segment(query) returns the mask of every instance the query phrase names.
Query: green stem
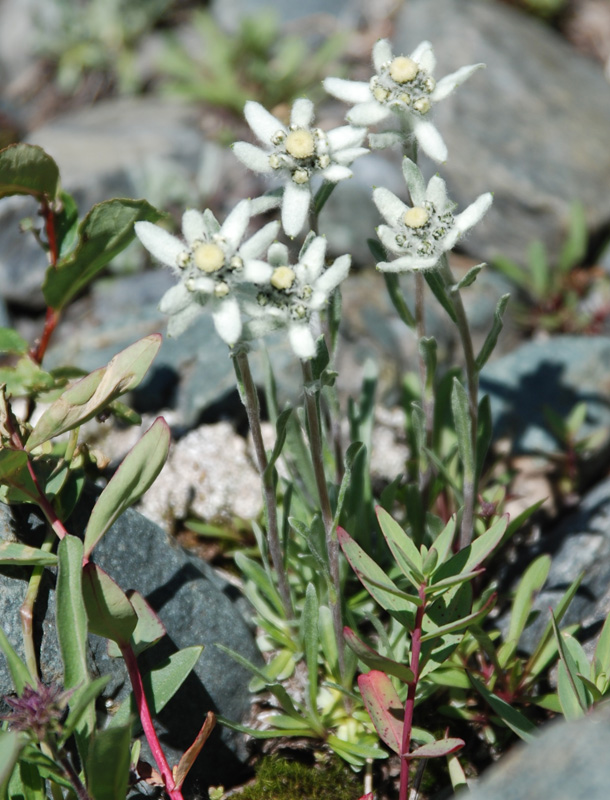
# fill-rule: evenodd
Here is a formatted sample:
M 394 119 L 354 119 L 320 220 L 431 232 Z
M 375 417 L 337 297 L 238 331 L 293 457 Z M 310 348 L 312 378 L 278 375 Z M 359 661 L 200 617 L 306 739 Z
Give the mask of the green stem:
M 440 261 L 441 273 L 456 314 L 456 323 L 464 351 L 466 376 L 469 401 L 469 411 L 471 426 L 471 438 L 472 452 L 476 454 L 478 419 L 478 386 L 479 378 L 470 331 L 466 314 L 459 290 L 452 290 L 455 280 L 448 263 L 448 259 L 445 254 Z M 474 475 L 465 474 L 463 491 L 464 499 L 464 505 L 460 533 L 459 546 L 461 550 L 472 542 L 473 535 L 474 511 L 477 494 L 476 479 L 476 468 Z
M 34 565 L 30 578 L 24 600 L 19 611 L 21 622 L 26 665 L 34 681 L 38 678 L 38 670 L 37 657 L 33 633 L 34 609 L 45 567 Z M 46 552 L 51 552 L 57 539 L 54 530 L 48 530 L 40 549 Z
M 293 619 L 294 615 L 279 536 L 276 493 L 274 484 L 272 471 L 268 469 L 268 461 L 262 435 L 258 397 L 248 361 L 247 353 L 241 350 L 232 357 L 238 385 L 242 389 L 240 393 L 246 411 L 254 445 L 258 469 L 262 480 L 266 519 L 268 544 L 272 562 L 277 575 L 278 587 L 287 619 Z
M 425 422 L 425 443 L 427 448 L 431 448 L 433 439 L 434 409 L 434 392 L 429 389 L 432 376 L 428 375 L 427 365 L 420 349 L 418 347 L 419 372 L 420 376 L 422 408 L 424 412 Z M 422 272 L 417 272 L 415 276 L 416 290 L 416 301 L 415 306 L 417 334 L 419 342 L 426 336 L 425 321 L 425 309 L 424 298 L 425 280 Z M 428 503 L 428 492 L 431 475 L 431 471 L 427 456 L 422 465 L 422 454 L 419 453 L 419 487 L 422 498 L 422 506 L 426 511 Z
M 344 666 L 343 627 L 341 609 L 341 596 L 339 570 L 339 549 L 337 533 L 332 512 L 324 468 L 322 438 L 318 410 L 318 391 L 313 391 L 313 375 L 310 361 L 301 361 L 303 375 L 305 406 L 315 479 L 320 503 L 322 519 L 325 532 L 326 543 L 332 586 L 329 599 L 338 651 L 338 657 L 340 672 L 344 675 Z

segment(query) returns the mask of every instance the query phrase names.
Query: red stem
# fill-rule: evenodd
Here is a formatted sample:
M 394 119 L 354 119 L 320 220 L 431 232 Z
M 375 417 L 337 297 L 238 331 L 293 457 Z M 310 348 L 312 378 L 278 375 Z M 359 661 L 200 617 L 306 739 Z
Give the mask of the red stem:
M 41 364 L 53 333 L 59 321 L 60 316 L 60 312 L 48 306 L 46 313 L 43 331 L 36 347 L 32 348 L 30 354 L 34 361 L 39 365 Z
M 59 258 L 59 254 L 55 225 L 55 213 L 45 197 L 42 202 L 41 209 L 41 213 L 44 218 L 48 245 L 48 252 L 50 264 L 55 269 Z M 48 306 L 47 310 L 44 328 L 39 342 L 37 346 L 31 350 L 30 354 L 37 364 L 41 364 L 45 354 L 52 334 L 59 320 L 60 312 Z
M 132 685 L 136 704 L 146 739 L 165 784 L 165 788 L 171 800 L 184 800 L 180 789 L 176 788 L 172 771 L 168 763 L 157 736 L 145 695 L 142 679 L 136 657 L 130 645 L 121 646 L 121 652 L 126 664 Z
M 409 683 L 407 697 L 405 704 L 403 730 L 401 748 L 401 762 L 399 796 L 399 800 L 407 800 L 408 795 L 410 759 L 409 758 L 416 692 L 418 683 L 420 668 L 421 642 L 423 621 L 425 610 L 425 594 L 426 584 L 422 584 L 419 589 L 419 597 L 423 604 L 417 609 L 411 641 L 411 659 L 410 668 L 414 675 L 413 680 Z

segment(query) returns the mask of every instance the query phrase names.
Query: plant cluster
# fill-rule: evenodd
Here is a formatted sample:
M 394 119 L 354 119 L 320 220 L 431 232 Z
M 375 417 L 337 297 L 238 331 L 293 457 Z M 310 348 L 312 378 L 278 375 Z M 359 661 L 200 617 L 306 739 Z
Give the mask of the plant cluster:
M 0 564 L 32 568 L 22 610 L 23 660 L 0 629 L 0 644 L 15 684 L 0 741 L 0 788 L 11 797 L 95 800 L 125 797 L 131 778 L 142 773 L 133 719 L 139 720 L 156 762 L 157 782 L 172 800 L 181 800 L 184 780 L 216 721 L 211 713 L 179 763 L 171 768 L 155 731 L 154 718 L 188 674 L 202 649 L 195 644 L 143 675 L 136 656 L 164 636 L 163 626 L 142 595 L 124 590 L 95 563 L 95 548 L 117 517 L 150 487 L 165 461 L 171 433 L 160 417 L 133 448 L 99 496 L 82 537 L 70 529 L 70 515 L 94 464 L 78 433 L 84 422 L 109 413 L 135 423 L 138 417 L 119 399 L 140 383 L 161 344 L 157 333 L 143 338 L 91 374 L 43 369 L 46 348 L 66 306 L 135 235 L 156 259 L 174 271 L 178 281 L 160 301 L 176 337 L 201 313 L 211 312 L 217 333 L 228 346 L 251 431 L 264 499 L 263 519 L 253 526 L 260 557 L 235 553 L 246 595 L 255 610 L 263 668 L 231 652 L 253 675 L 250 686 L 270 712 L 250 728 L 225 718 L 221 722 L 260 738 L 306 738 L 333 751 L 356 771 L 365 770 L 365 798 L 373 798 L 371 761 L 396 753 L 400 766 L 398 798 L 408 798 L 414 763 L 443 758 L 454 789 L 467 782 L 458 754 L 464 746 L 464 721 L 476 724 L 491 744 L 503 744 L 509 731 L 531 739 L 538 719 L 531 707 L 579 716 L 608 692 L 610 657 L 607 624 L 591 665 L 572 633 L 557 629 L 579 582 L 568 589 L 531 657 L 523 657 L 518 643 L 533 614 L 533 599 L 549 573 L 547 556 L 530 565 L 514 598 L 507 635 L 493 628 L 488 617 L 497 600 L 496 586 L 485 580 L 485 568 L 536 507 L 511 521 L 502 513 L 503 489 L 488 482 L 485 463 L 491 438 L 490 401 L 478 396 L 478 375 L 496 346 L 508 297 L 500 297 L 490 331 L 480 350 L 475 353 L 462 297 L 485 265 L 478 265 L 456 282 L 448 253 L 488 210 L 493 198 L 486 192 L 458 214 L 439 175 L 426 183 L 417 164 L 418 151 L 442 163 L 448 150 L 433 122 L 433 109 L 482 65 L 469 66 L 436 81 L 433 47 L 425 41 L 409 55 L 395 55 L 386 39 L 373 47 L 374 74 L 367 83 L 328 77 L 325 90 L 351 105 L 345 125 L 330 131 L 318 126 L 311 101 L 296 99 L 287 125 L 256 102 L 247 101 L 244 114 L 259 144 L 236 142 L 233 152 L 247 168 L 268 176 L 277 186 L 261 197 L 241 200 L 221 223 L 210 211 L 186 210 L 178 237 L 159 224 L 163 216 L 143 200 L 111 200 L 94 207 L 80 222 L 74 200 L 60 188 L 57 166 L 39 147 L 18 144 L 0 151 L 0 196 L 27 194 L 38 200 L 44 229 L 35 233 L 50 259 L 42 289 L 48 308 L 41 340 L 33 349 L 12 329 L 0 329 L 0 350 L 10 357 L 0 373 L 0 500 L 9 503 L 34 503 L 45 516 L 49 531 L 38 547 L 12 540 L 0 544 Z M 351 177 L 351 165 L 373 148 L 403 147 L 404 199 L 379 186 L 371 197 L 383 220 L 370 247 L 401 320 L 417 334 L 419 383 L 408 403 L 409 462 L 377 498 L 369 479 L 376 377 L 366 374 L 360 397 L 350 403 L 348 442 L 344 442 L 333 362 L 341 313 L 340 286 L 349 277 L 350 254 L 330 259 L 317 222 L 335 185 Z M 266 448 L 249 354 L 271 331 L 284 330 L 302 372 L 302 405 L 279 408 L 272 361 L 267 361 L 265 395 L 276 441 Z M 34 604 L 45 569 L 57 570 L 57 629 L 64 670 L 63 686 L 43 686 L 33 632 Z M 85 652 L 88 632 L 107 638 L 111 652 L 125 661 L 134 693 L 105 726 L 95 715 L 95 702 L 108 680 L 90 676 Z M 426 285 L 458 332 L 466 367 L 439 374 L 436 341 L 425 333 Z M 547 668 L 560 656 L 558 693 L 539 694 Z M 422 711 L 431 704 L 441 707 L 432 721 Z M 408 294 L 400 279 L 404 272 L 414 278 Z M 393 119 L 395 127 L 379 132 L 370 129 Z M 17 413 L 15 399 L 23 397 L 25 410 Z

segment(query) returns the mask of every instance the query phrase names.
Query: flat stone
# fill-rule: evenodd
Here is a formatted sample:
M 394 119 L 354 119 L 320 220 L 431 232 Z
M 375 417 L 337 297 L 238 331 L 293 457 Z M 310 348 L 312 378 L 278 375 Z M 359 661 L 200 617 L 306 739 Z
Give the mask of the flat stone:
M 238 592 L 206 564 L 170 542 L 165 533 L 148 519 L 130 509 L 117 520 L 95 549 L 94 560 L 115 579 L 122 588 L 139 590 L 159 615 L 168 635 L 142 656 L 142 663 L 152 665 L 176 650 L 189 646 L 203 644 L 205 649 L 193 671 L 156 721 L 156 726 L 170 763 L 176 762 L 192 742 L 209 709 L 241 722 L 249 712 L 251 701 L 248 685 L 250 674 L 214 645 L 220 643 L 237 651 L 246 658 L 260 664 L 260 658 L 249 626 L 237 609 Z M 244 748 L 241 735 L 226 729 L 219 729 L 205 747 L 189 780 L 188 793 L 198 792 L 209 785 L 232 785 L 243 772 Z M 54 570 L 47 569 L 37 608 L 37 638 L 39 642 L 42 678 L 45 682 L 62 681 L 63 672 L 55 632 Z M 19 654 L 23 657 L 18 610 L 25 593 L 28 570 L 0 567 L 0 610 L 4 631 Z M 113 675 L 104 696 L 116 704 L 131 691 L 122 659 L 111 659 L 107 653 L 105 640 L 90 635 L 91 665 L 95 673 Z M 19 538 L 32 543 L 41 540 L 43 524 L 23 506 L 16 508 L 13 516 L 7 506 L 0 505 L 0 536 L 4 539 Z M 0 695 L 12 692 L 12 683 L 4 658 L 0 658 Z M 67 526 L 72 530 L 82 530 L 86 519 L 81 510 L 74 513 Z
M 610 713 L 606 705 L 584 719 L 572 722 L 558 721 L 547 725 L 533 743 L 517 746 L 486 772 L 469 794 L 470 800 L 540 800 L 545 797 L 554 800 L 607 800 L 610 781 L 610 765 L 608 761 L 608 754 L 610 747 Z
M 590 232 L 597 235 L 610 225 L 610 149 L 607 142 L 610 125 L 610 95 L 602 67 L 574 50 L 550 27 L 502 3 L 479 0 L 414 0 L 401 6 L 393 39 L 395 54 L 410 53 L 423 39 L 431 40 L 438 62 L 435 74 L 438 79 L 464 65 L 485 62 L 487 69 L 477 72 L 449 98 L 436 107 L 434 120 L 448 146 L 449 157 L 440 174 L 447 180 L 450 196 L 463 208 L 483 192 L 493 191 L 495 201 L 489 213 L 469 234 L 462 247 L 488 261 L 499 253 L 524 263 L 526 247 L 533 240 L 542 238 L 555 258 L 566 232 L 571 201 L 580 199 L 585 207 Z M 426 164 L 431 174 L 438 168 Z

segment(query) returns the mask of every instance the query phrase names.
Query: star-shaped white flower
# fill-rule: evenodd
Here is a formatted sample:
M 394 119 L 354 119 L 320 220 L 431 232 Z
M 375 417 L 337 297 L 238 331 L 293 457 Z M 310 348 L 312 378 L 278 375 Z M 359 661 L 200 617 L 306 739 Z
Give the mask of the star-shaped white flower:
M 310 182 L 315 175 L 320 175 L 324 180 L 335 183 L 352 176 L 352 171 L 347 167 L 357 158 L 369 151 L 361 146 L 367 130 L 349 125 L 326 131 L 313 127 L 314 108 L 312 102 L 306 99 L 299 99 L 293 104 L 289 127 L 285 126 L 258 103 L 251 101 L 247 102 L 244 109 L 245 118 L 264 148 L 243 142 L 234 143 L 233 149 L 236 156 L 249 168 L 256 172 L 282 175 L 287 178 L 282 201 L 282 225 L 287 235 L 294 237 L 303 229 L 308 215 L 312 197 Z
M 462 235 L 477 223 L 491 206 L 493 196 L 489 193 L 483 194 L 460 214 L 454 216 L 455 204 L 448 199 L 445 182 L 439 176 L 433 176 L 426 187 L 420 170 L 409 158 L 403 158 L 403 173 L 413 204 L 410 208 L 386 188 L 376 188 L 373 193 L 373 199 L 380 212 L 388 224 L 379 226 L 377 233 L 386 249 L 399 256 L 395 261 L 377 263 L 378 269 L 389 272 L 432 269 L 436 266 L 444 253 L 450 251 Z
M 346 277 L 349 271 L 351 259 L 349 255 L 344 255 L 336 259 L 332 265 L 325 268 L 326 241 L 324 237 L 311 234 L 306 240 L 300 253 L 298 263 L 290 266 L 287 246 L 275 242 L 268 250 L 268 280 L 258 293 L 255 303 L 247 304 L 246 309 L 254 319 L 249 325 L 251 337 L 259 336 L 275 328 L 286 326 L 290 343 L 296 355 L 303 360 L 311 359 L 317 351 L 312 329 L 312 323 L 316 315 L 326 304 L 331 294 Z
M 242 283 L 257 283 L 267 279 L 267 265 L 256 260 L 275 238 L 279 229 L 279 222 L 270 222 L 242 244 L 254 208 L 250 200 L 242 200 L 232 211 L 221 226 L 209 209 L 202 213 L 193 209 L 185 211 L 182 221 L 183 241 L 156 225 L 145 221 L 135 223 L 136 234 L 146 249 L 157 259 L 180 275 L 180 282 L 166 292 L 160 303 L 160 310 L 169 315 L 168 334 L 175 337 L 183 332 L 198 314 L 202 306 L 210 304 L 216 329 L 223 340 L 232 347 L 241 337 L 242 327 L 240 307 L 236 293 Z
M 449 95 L 475 71 L 485 65 L 479 64 L 464 67 L 436 82 L 432 75 L 437 63 L 431 45 L 427 40 L 423 42 L 408 56 L 403 55 L 394 57 L 390 43 L 386 38 L 377 42 L 373 49 L 373 62 L 376 73 L 368 83 L 332 78 L 325 79 L 324 86 L 328 93 L 348 103 L 355 104 L 347 116 L 348 121 L 355 125 L 373 126 L 393 114 L 407 117 L 410 121 L 415 138 L 423 151 L 436 162 L 444 162 L 447 157 L 447 149 L 440 134 L 428 117 L 433 105 Z

